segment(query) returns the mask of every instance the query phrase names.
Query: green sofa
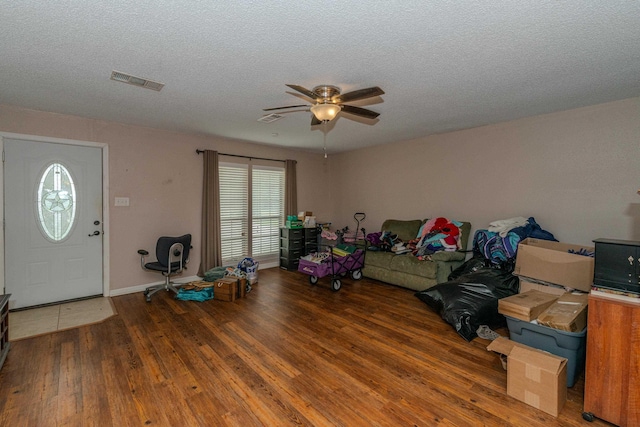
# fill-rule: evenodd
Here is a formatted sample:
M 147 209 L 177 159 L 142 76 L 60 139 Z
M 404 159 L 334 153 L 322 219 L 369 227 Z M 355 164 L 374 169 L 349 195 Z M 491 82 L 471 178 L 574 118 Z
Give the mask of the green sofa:
M 460 251 L 454 252 L 439 251 L 431 255 L 431 260 L 421 260 L 409 253 L 398 255 L 392 252 L 367 251 L 365 259 L 365 265 L 362 272 L 365 277 L 371 278 L 418 291 L 422 291 L 439 283 L 446 282 L 450 273 L 465 262 L 466 254 Z M 397 235 L 404 242 L 415 239 L 421 226 L 427 220 L 400 220 L 388 219 L 383 223 L 381 231 L 389 231 Z M 466 250 L 472 224 L 464 222 L 460 229 L 461 233 L 460 238 L 462 250 Z

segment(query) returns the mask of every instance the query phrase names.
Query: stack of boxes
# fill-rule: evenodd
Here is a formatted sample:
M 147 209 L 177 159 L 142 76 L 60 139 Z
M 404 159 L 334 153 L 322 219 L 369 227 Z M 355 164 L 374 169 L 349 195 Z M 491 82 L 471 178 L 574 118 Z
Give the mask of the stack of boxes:
M 285 227 L 289 229 L 294 229 L 303 228 L 303 221 L 298 219 L 299 218 L 295 215 L 289 215 L 286 220 L 285 223 Z
M 285 222 L 285 227 L 289 229 L 306 228 L 316 228 L 316 217 L 309 211 L 301 211 L 296 215 L 288 215 Z
M 586 352 L 586 334 L 588 294 L 593 283 L 594 271 L 594 257 L 585 255 L 593 254 L 593 248 L 557 242 L 528 238 L 519 243 L 514 273 L 520 277 L 520 294 L 499 300 L 498 312 L 506 316 L 510 339 L 498 338 L 487 348 L 507 356 L 507 394 L 557 417 L 566 399 L 566 388 L 574 385 L 577 376 L 584 367 Z

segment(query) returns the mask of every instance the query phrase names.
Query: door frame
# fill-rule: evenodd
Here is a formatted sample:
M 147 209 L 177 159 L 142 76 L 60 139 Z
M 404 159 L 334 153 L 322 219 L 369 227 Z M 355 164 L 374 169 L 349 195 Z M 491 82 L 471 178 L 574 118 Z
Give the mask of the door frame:
M 0 149 L 3 153 L 2 164 L 0 167 L 0 218 L 2 221 L 2 227 L 0 227 L 0 290 L 3 295 L 5 292 L 5 239 L 4 226 L 5 222 L 4 211 L 4 138 L 49 143 L 79 146 L 100 148 L 102 152 L 102 187 L 103 199 L 102 201 L 103 245 L 102 249 L 103 253 L 102 259 L 103 265 L 102 280 L 103 296 L 108 297 L 110 293 L 109 266 L 109 195 L 108 191 L 109 187 L 109 169 L 108 165 L 109 161 L 109 152 L 107 144 L 88 141 L 76 140 L 5 132 L 0 131 Z

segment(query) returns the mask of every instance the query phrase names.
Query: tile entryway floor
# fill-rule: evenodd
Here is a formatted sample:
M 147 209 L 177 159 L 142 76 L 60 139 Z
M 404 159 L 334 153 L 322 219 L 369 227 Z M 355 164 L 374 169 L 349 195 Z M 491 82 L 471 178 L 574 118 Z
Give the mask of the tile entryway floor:
M 44 307 L 12 312 L 9 313 L 9 340 L 12 341 L 62 330 L 69 329 L 89 324 L 100 322 L 116 314 L 110 299 L 106 297 L 101 297 Z

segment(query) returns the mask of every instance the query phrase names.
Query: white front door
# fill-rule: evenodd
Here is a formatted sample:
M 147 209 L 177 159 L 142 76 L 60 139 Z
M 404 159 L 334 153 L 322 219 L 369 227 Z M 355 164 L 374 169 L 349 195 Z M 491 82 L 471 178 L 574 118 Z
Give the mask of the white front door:
M 7 293 L 11 293 L 10 308 L 20 308 L 103 294 L 102 195 L 102 152 L 100 148 L 23 140 L 6 138 L 4 142 L 5 159 L 4 168 L 5 256 L 5 287 Z

